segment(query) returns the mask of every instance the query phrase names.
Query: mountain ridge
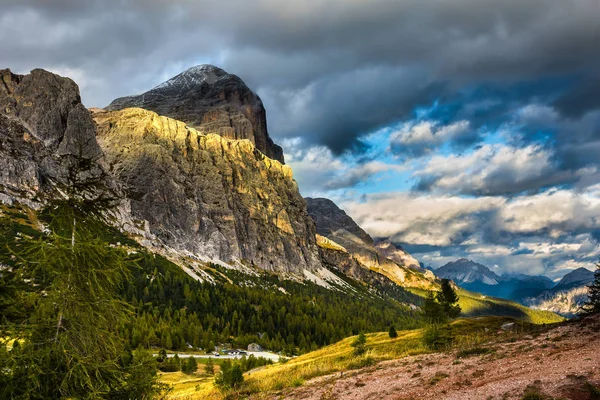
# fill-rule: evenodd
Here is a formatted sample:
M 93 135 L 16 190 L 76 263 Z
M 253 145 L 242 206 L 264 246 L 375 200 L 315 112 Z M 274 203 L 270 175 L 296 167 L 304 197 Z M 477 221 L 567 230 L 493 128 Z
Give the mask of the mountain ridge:
M 122 97 L 112 101 L 105 109 L 112 111 L 134 107 L 143 108 L 185 123 L 201 132 L 208 133 L 215 133 L 230 139 L 248 139 L 266 156 L 284 163 L 283 149 L 274 143 L 268 133 L 266 114 L 262 101 L 238 76 L 229 73 L 218 67 L 208 64 L 202 64 L 188 69 L 147 91 L 141 94 Z

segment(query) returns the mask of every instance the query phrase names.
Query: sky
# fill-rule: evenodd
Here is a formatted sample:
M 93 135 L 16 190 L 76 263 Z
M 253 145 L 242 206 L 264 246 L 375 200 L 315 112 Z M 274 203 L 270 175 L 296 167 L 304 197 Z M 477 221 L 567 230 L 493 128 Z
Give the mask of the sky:
M 426 265 L 436 268 L 461 256 L 480 262 L 500 273 L 545 274 L 555 279 L 578 267 L 594 268 L 600 249 L 600 0 L 309 0 L 297 1 L 263 0 L 179 1 L 149 0 L 0 0 L 0 66 L 21 74 L 40 67 L 72 78 L 79 84 L 85 106 L 101 108 L 117 97 L 144 92 L 191 66 L 211 62 L 240 77 L 264 100 L 270 134 L 283 148 L 304 196 L 332 198 L 374 237 L 394 239 Z

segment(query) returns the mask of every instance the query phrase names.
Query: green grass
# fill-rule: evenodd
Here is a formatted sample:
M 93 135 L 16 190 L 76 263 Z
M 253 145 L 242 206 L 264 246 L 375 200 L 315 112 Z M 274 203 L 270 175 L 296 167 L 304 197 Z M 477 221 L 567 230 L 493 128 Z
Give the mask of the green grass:
M 462 310 L 462 316 L 468 317 L 485 316 L 507 316 L 530 323 L 537 324 L 552 324 L 564 321 L 565 319 L 557 314 L 549 311 L 531 309 L 516 302 L 504 299 L 491 297 L 476 293 L 467 291 L 463 289 L 459 289 L 457 293 L 459 297 L 459 304 Z M 423 297 L 427 296 L 427 291 L 416 288 L 406 288 L 411 292 Z
M 385 360 L 400 359 L 409 356 L 433 352 L 423 345 L 423 328 L 414 330 L 399 331 L 397 338 L 391 339 L 386 332 L 367 334 L 367 351 L 363 356 L 355 357 L 351 345 L 356 336 L 346 338 L 334 344 L 292 359 L 285 363 L 280 363 L 256 369 L 245 374 L 245 383 L 237 394 L 242 398 L 256 393 L 267 394 L 299 386 L 311 378 L 359 368 L 375 368 L 377 363 Z M 483 354 L 483 344 L 492 341 L 510 340 L 546 328 L 508 317 L 490 316 L 459 319 L 450 324 L 455 337 L 453 349 L 458 350 L 458 354 Z M 220 393 L 208 382 L 198 387 L 198 391 L 193 394 L 193 399 L 224 399 L 227 394 Z M 513 322 L 520 327 L 511 332 L 498 333 L 501 326 L 508 322 Z M 179 398 L 180 391 L 188 393 L 185 385 L 175 384 L 172 398 Z M 445 378 L 441 374 L 432 384 L 435 384 Z

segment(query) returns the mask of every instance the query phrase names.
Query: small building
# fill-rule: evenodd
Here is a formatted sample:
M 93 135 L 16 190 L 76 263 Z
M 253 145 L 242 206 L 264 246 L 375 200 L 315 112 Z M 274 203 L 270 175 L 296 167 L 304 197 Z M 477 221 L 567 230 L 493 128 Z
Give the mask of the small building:
M 259 345 L 255 343 L 252 343 L 248 345 L 248 351 L 253 352 L 258 352 L 263 351 L 262 347 Z

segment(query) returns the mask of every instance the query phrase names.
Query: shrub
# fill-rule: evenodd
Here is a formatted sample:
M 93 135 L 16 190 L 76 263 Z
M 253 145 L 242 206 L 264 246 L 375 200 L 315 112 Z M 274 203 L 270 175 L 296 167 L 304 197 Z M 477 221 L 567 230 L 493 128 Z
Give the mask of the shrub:
M 215 384 L 222 390 L 235 389 L 239 387 L 244 381 L 242 367 L 237 363 L 233 364 L 228 360 L 223 363 L 221 367 L 221 371 L 216 376 L 215 380 Z
M 366 351 L 366 337 L 364 333 L 360 333 L 357 337 L 352 343 L 351 345 L 354 349 L 354 355 L 359 356 L 365 353 Z
M 434 324 L 427 327 L 425 331 L 423 337 L 423 341 L 426 347 L 430 349 L 438 351 L 443 350 L 448 348 L 452 345 L 454 338 L 450 325 L 445 325 L 441 326 Z

